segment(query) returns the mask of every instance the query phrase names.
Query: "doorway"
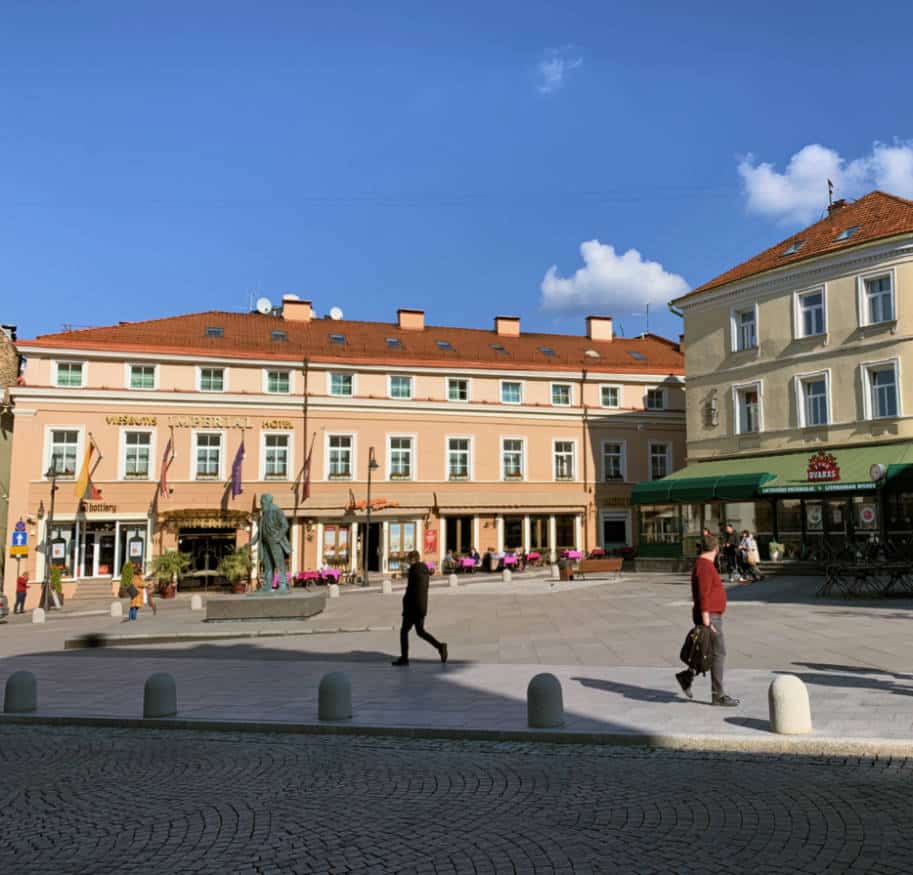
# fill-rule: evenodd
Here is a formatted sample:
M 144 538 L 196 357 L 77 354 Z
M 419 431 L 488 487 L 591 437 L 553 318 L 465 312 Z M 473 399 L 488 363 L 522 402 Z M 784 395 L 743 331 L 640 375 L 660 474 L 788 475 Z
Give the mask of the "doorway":
M 459 517 L 447 517 L 445 521 L 445 551 L 452 550 L 457 556 L 463 556 L 469 553 L 471 548 L 476 545 L 472 544 L 473 516 L 461 516 Z
M 623 512 L 608 511 L 601 514 L 602 519 L 601 528 L 601 545 L 603 549 L 609 552 L 615 548 L 630 545 L 629 516 L 628 512 Z
M 379 572 L 381 568 L 381 534 L 382 524 L 372 522 L 368 528 L 368 534 L 367 553 L 365 553 L 365 523 L 359 523 L 358 527 L 359 555 L 359 572 L 363 570 L 364 557 L 367 556 L 367 571 L 372 572 Z
M 181 530 L 178 536 L 178 551 L 187 554 L 191 557 L 191 565 L 186 577 L 205 587 L 219 576 L 217 568 L 222 559 L 235 550 L 237 539 L 236 529 L 227 529 Z
M 86 577 L 102 577 L 115 575 L 114 563 L 115 559 L 115 525 L 86 525 L 82 575 Z

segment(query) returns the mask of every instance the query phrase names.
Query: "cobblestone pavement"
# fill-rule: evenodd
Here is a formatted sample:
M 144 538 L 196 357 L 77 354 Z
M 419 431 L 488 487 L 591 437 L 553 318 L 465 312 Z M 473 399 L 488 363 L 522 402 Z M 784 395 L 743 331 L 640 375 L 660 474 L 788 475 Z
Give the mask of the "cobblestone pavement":
M 741 872 L 766 873 L 909 872 L 913 840 L 909 831 L 913 761 L 748 756 L 550 745 L 382 739 L 0 726 L 0 858 L 5 872 L 28 873 L 212 872 L 217 873 L 402 873 Z

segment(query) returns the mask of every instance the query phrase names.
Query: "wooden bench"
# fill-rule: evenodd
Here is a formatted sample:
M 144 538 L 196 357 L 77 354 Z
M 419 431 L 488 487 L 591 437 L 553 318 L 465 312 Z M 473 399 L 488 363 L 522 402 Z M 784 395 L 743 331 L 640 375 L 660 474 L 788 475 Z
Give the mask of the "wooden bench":
M 585 579 L 587 574 L 601 575 L 604 574 L 614 574 L 616 579 L 621 575 L 623 563 L 623 559 L 619 557 L 609 557 L 611 558 L 589 559 L 583 559 L 578 562 L 573 572 L 574 577 L 579 577 Z

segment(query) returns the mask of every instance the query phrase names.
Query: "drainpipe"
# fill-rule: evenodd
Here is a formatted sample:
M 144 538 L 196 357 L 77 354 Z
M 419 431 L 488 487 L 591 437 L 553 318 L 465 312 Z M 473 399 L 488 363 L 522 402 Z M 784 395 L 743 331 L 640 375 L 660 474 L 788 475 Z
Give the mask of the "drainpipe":
M 584 492 L 587 497 L 585 501 L 583 527 L 583 541 L 582 549 L 584 556 L 588 552 L 589 538 L 588 457 L 587 439 L 588 435 L 588 409 L 585 404 L 584 394 L 587 372 L 584 367 L 580 383 L 580 397 L 579 402 L 582 409 L 582 432 L 581 451 L 583 467 L 583 476 Z

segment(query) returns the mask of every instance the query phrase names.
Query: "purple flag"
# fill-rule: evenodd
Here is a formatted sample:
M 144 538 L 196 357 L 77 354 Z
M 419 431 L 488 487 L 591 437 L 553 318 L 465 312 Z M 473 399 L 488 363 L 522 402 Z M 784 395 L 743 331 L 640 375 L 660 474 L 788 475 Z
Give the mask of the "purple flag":
M 232 465 L 231 478 L 231 497 L 235 498 L 243 492 L 242 485 L 242 465 L 245 453 L 243 437 Z

